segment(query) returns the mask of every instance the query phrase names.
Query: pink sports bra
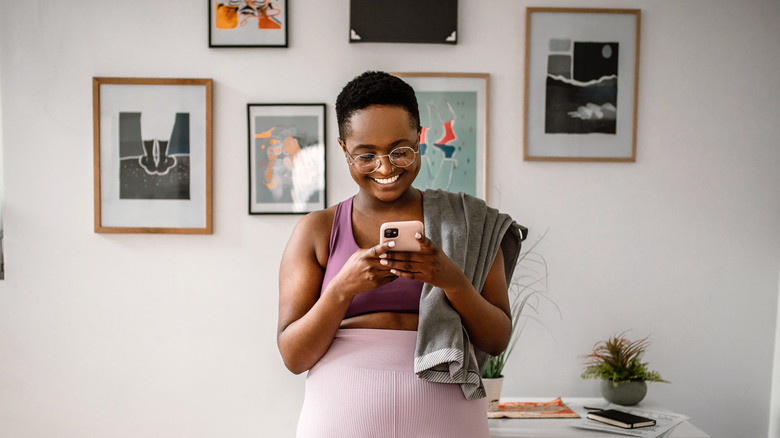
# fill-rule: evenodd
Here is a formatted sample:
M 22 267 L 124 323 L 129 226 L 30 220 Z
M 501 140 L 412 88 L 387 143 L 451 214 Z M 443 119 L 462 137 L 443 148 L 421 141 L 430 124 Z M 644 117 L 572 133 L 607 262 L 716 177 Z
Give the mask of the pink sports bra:
M 409 313 L 418 313 L 423 282 L 399 277 L 393 281 L 376 289 L 362 293 L 354 297 L 344 318 L 362 314 L 385 311 Z M 352 197 L 337 205 L 333 222 L 329 244 L 329 257 L 324 276 L 320 296 L 330 282 L 342 268 L 346 262 L 359 248 L 354 237 L 351 218 L 352 204 Z

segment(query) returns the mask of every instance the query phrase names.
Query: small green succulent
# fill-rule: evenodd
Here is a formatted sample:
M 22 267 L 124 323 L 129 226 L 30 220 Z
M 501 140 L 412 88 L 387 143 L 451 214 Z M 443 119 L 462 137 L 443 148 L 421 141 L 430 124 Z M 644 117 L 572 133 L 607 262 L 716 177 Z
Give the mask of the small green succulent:
M 641 360 L 650 343 L 647 337 L 635 341 L 631 341 L 625 337 L 625 331 L 604 341 L 599 341 L 594 345 L 592 353 L 586 356 L 586 363 L 587 367 L 580 377 L 584 379 L 594 379 L 611 380 L 616 387 L 620 382 L 639 381 L 661 382 L 670 383 L 661 377 L 657 371 L 649 370 L 647 363 Z

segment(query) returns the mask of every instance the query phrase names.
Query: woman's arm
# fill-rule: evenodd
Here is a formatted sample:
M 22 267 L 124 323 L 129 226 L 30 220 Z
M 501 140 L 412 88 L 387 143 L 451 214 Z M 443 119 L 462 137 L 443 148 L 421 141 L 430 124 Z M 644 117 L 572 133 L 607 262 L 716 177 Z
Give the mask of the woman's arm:
M 324 273 L 324 266 L 320 264 L 323 240 L 325 245 L 324 260 L 327 260 L 327 237 L 330 231 L 327 227 L 327 217 L 322 211 L 304 216 L 295 227 L 282 256 L 279 274 L 279 300 L 277 342 L 284 363 L 293 373 L 298 374 L 311 368 L 326 352 L 350 303 L 340 301 L 338 294 L 328 294 L 328 299 L 320 300 L 319 295 Z
M 396 275 L 419 280 L 443 289 L 453 307 L 459 314 L 473 344 L 481 350 L 491 355 L 497 355 L 504 351 L 509 341 L 512 328 L 502 249 L 496 254 L 481 292 L 477 291 L 463 272 L 440 248 L 427 238 L 421 237 L 421 243 L 423 248 L 420 253 L 391 253 L 389 265 Z
M 511 315 L 504 266 L 503 251 L 499 248 L 480 294 L 476 290 L 466 276 L 460 271 L 462 277 L 459 284 L 454 284 L 443 288 L 448 298 L 455 309 L 460 315 L 471 340 L 477 348 L 491 355 L 497 355 L 504 351 L 509 342 L 511 333 Z
M 279 277 L 279 311 L 277 343 L 285 365 L 294 373 L 299 374 L 311 368 L 327 351 L 355 295 L 390 282 L 395 278 L 386 266 L 381 265 L 379 256 L 388 250 L 385 244 L 354 253 L 320 295 L 326 262 L 333 213 L 317 212 L 304 216 L 296 226 L 282 256 Z

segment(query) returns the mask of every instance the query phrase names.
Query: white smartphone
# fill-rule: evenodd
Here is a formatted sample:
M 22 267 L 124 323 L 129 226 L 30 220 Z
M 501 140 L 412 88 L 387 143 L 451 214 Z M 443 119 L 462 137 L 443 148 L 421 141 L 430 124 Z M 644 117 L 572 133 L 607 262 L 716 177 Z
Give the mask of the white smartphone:
M 391 251 L 404 251 L 417 252 L 421 250 L 420 242 L 415 236 L 416 232 L 424 236 L 424 224 L 420 221 L 396 221 L 382 224 L 380 228 L 380 243 L 384 243 L 394 241 L 395 245 Z

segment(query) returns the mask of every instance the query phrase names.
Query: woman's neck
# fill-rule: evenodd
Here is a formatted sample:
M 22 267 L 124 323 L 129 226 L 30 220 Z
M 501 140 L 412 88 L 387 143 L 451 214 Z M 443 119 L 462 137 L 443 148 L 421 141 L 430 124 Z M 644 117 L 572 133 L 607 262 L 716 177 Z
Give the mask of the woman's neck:
M 385 214 L 397 214 L 403 212 L 408 214 L 422 209 L 422 193 L 417 189 L 410 187 L 397 199 L 389 202 L 380 200 L 362 191 L 355 195 L 353 203 L 353 209 L 356 209 L 365 215 L 372 215 L 381 216 Z

